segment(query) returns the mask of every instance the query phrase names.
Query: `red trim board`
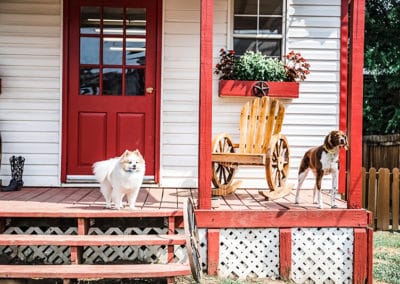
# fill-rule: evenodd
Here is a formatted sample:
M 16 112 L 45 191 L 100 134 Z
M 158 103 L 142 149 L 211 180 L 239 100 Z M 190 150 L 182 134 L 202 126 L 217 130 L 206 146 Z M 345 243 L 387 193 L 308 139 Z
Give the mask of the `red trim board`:
M 348 208 L 362 208 L 362 122 L 363 100 L 363 73 L 364 51 L 364 32 L 365 0 L 353 0 L 351 3 L 350 30 L 351 28 L 350 39 L 349 85 L 348 96 L 348 106 L 347 110 L 348 116 L 347 124 L 349 137 L 350 153 L 348 163 L 348 184 L 347 188 L 348 194 Z
M 339 117 L 339 129 L 346 133 L 347 131 L 347 103 L 348 81 L 348 23 L 349 19 L 348 14 L 348 0 L 342 0 L 341 7 L 341 15 L 340 56 L 340 94 Z M 344 194 L 346 191 L 346 178 L 347 152 L 342 148 L 340 152 L 339 167 L 339 193 Z
M 199 190 L 198 207 L 201 209 L 211 209 L 211 178 L 212 174 L 211 169 L 211 160 L 212 122 L 212 96 L 213 90 L 212 86 L 213 68 L 213 49 L 213 0 L 201 0 L 200 33 L 200 76 L 199 99 L 199 129 L 198 170 L 198 186 Z

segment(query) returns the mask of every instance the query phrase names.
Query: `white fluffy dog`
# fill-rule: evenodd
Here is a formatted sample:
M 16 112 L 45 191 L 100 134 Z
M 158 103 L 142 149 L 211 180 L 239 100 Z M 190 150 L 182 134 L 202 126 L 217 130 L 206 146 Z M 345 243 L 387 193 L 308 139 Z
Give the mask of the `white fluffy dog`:
M 131 209 L 135 209 L 135 204 L 140 188 L 142 184 L 145 172 L 145 162 L 139 150 L 132 151 L 126 150 L 121 156 L 107 160 L 97 162 L 93 164 L 93 171 L 96 178 L 100 185 L 100 189 L 106 201 L 106 208 L 111 208 L 111 204 L 113 201 L 115 209 L 119 209 L 123 208 L 123 197 L 126 195 L 130 210 Z

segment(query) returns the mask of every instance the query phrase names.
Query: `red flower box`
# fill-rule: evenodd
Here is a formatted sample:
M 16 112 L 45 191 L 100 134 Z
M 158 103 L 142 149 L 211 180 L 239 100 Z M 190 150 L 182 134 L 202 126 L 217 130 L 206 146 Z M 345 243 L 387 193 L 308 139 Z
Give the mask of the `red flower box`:
M 271 97 L 282 98 L 299 98 L 299 82 L 272 82 L 252 81 L 230 80 L 219 80 L 219 96 L 224 97 L 254 96 L 257 94 L 262 94 L 262 91 L 266 92 L 266 88 L 270 87 L 268 93 L 267 91 L 267 96 Z

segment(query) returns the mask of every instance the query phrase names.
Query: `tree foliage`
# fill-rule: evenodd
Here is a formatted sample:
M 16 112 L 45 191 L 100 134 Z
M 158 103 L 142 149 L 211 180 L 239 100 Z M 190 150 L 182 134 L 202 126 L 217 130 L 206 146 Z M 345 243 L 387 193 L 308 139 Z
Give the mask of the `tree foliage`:
M 365 60 L 364 65 L 365 69 L 364 92 L 364 134 L 387 134 L 400 133 L 400 0 L 367 0 L 366 5 L 365 44 Z

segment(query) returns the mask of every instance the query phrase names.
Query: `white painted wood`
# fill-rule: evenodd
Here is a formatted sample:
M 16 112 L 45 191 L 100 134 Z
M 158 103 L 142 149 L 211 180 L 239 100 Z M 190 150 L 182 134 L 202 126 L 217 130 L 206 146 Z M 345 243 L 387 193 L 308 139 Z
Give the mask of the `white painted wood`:
M 2 0 L 0 4 L 0 76 L 2 80 L 2 93 L 0 97 L 0 129 L 3 143 L 2 147 L 3 153 L 1 164 L 0 177 L 6 185 L 10 178 L 10 168 L 8 159 L 12 155 L 21 155 L 26 158 L 23 177 L 24 184 L 30 186 L 60 186 L 60 126 L 61 84 L 60 80 L 61 72 L 61 0 Z

